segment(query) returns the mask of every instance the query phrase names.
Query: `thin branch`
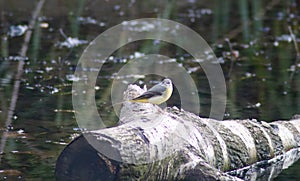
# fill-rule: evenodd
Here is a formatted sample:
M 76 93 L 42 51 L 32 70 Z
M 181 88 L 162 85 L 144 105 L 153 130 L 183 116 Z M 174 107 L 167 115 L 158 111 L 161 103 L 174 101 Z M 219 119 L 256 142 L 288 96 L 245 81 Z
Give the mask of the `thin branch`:
M 62 28 L 60 28 L 59 31 L 62 36 L 66 39 L 68 38 L 65 33 L 64 33 Z
M 295 65 L 294 63 L 295 68 L 292 72 L 290 78 L 290 80 L 292 80 L 296 71 L 297 67 L 297 64 L 300 58 L 300 53 L 298 45 L 295 34 L 293 32 L 290 25 L 289 27 L 288 25 L 288 29 L 290 33 L 292 40 L 293 41 L 296 53 L 296 58 Z
M 233 50 L 232 45 L 229 39 L 226 38 L 225 40 L 228 44 L 230 51 L 231 61 L 230 68 L 228 74 L 228 78 L 230 81 L 230 78 L 233 68 L 235 58 L 233 54 Z
M 15 77 L 15 79 L 10 106 L 8 110 L 7 118 L 5 123 L 6 129 L 11 125 L 12 121 L 13 114 L 15 110 L 16 104 L 18 97 L 19 89 L 23 72 L 23 68 L 25 63 L 24 60 L 20 60 L 18 63 L 17 73 Z M 37 5 L 32 15 L 32 16 L 31 20 L 29 24 L 29 28 L 25 35 L 23 44 L 20 51 L 20 55 L 21 57 L 25 57 L 27 53 L 29 43 L 31 38 L 32 32 L 32 30 L 35 25 L 36 21 L 41 9 L 42 8 L 45 1 L 46 0 L 40 0 Z M 0 153 L 3 153 L 6 143 L 7 137 L 7 133 L 8 129 L 4 131 L 2 136 L 1 138 Z M 1 162 L 1 158 L 0 156 L 0 160 Z

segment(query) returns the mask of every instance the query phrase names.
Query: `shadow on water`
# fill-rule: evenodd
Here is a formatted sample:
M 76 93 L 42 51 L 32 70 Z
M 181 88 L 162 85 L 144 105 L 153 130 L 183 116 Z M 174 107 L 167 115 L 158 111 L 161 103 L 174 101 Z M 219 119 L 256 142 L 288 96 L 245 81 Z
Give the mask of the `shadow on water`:
M 267 121 L 289 119 L 295 114 L 300 113 L 300 62 L 296 62 L 296 52 L 292 37 L 287 27 L 290 25 L 298 44 L 300 39 L 299 28 L 300 15 L 297 9 L 296 1 L 281 2 L 276 0 L 268 1 L 255 0 L 250 2 L 245 0 L 237 1 L 224 0 L 204 1 L 180 1 L 158 2 L 150 1 L 140 2 L 132 1 L 128 2 L 83 0 L 71 1 L 47 1 L 44 5 L 36 22 L 26 57 L 19 55 L 28 23 L 34 10 L 34 5 L 28 1 L 12 1 L 0 1 L 1 15 L 0 100 L 0 128 L 1 134 L 7 131 L 7 139 L 5 149 L 1 154 L 0 175 L 1 179 L 5 178 L 53 180 L 55 163 L 59 154 L 69 142 L 81 133 L 74 116 L 71 97 L 72 81 L 76 81 L 73 75 L 77 62 L 82 52 L 89 42 L 107 29 L 126 20 L 151 17 L 166 18 L 177 21 L 190 27 L 201 35 L 213 48 L 223 69 L 227 82 L 227 103 L 225 119 L 240 118 L 254 118 Z M 200 116 L 209 117 L 211 96 L 209 85 L 203 70 L 194 63 L 191 56 L 178 47 L 162 42 L 148 40 L 133 43 L 121 48 L 112 55 L 104 65 L 98 77 L 96 89 L 96 103 L 100 114 L 108 126 L 114 126 L 117 122 L 117 118 L 111 107 L 110 101 L 110 88 L 116 72 L 130 60 L 142 54 L 157 53 L 172 57 L 185 68 L 189 71 L 197 86 L 201 105 Z M 17 65 L 21 59 L 25 62 L 24 70 L 19 91 L 17 106 L 12 117 L 12 124 L 5 126 L 5 122 L 9 108 Z M 277 180 L 300 179 L 297 171 L 300 167 L 298 162 L 285 171 L 279 176 Z M 158 77 L 147 77 L 139 79 L 138 84 L 152 86 L 151 82 Z M 174 94 L 166 104 L 180 106 L 178 94 Z M 293 79 L 289 79 L 292 72 L 295 72 Z

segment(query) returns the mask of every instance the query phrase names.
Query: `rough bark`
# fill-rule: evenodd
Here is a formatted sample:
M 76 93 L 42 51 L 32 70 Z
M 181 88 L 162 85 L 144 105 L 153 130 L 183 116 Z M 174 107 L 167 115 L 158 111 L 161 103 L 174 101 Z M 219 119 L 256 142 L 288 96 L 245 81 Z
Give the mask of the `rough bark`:
M 264 166 L 267 172 L 275 164 L 279 172 L 285 167 L 284 162 L 290 161 L 289 165 L 299 159 L 300 131 L 300 119 L 296 118 L 289 121 L 277 121 L 269 124 L 265 122 L 254 120 L 234 120 L 220 121 L 199 117 L 191 113 L 175 108 L 168 108 L 162 109 L 156 105 L 125 102 L 120 115 L 120 125 L 110 128 L 85 132 L 82 136 L 73 141 L 63 152 L 57 161 L 56 174 L 58 180 L 84 180 L 88 178 L 94 180 L 238 180 L 242 179 L 251 180 L 256 169 Z M 125 93 L 125 100 L 141 93 L 139 87 L 131 85 Z M 260 172 L 255 179 L 265 178 L 264 172 Z M 295 147 L 295 149 L 287 154 L 285 153 Z M 280 161 L 282 167 L 278 166 Z

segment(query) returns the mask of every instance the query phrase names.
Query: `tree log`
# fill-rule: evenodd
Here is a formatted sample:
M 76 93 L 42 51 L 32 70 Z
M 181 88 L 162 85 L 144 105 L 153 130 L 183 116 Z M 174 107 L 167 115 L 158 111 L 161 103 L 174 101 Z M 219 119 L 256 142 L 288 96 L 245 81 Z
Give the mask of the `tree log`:
M 242 180 L 247 180 L 265 178 L 269 178 L 274 165 L 278 165 L 271 178 L 275 176 L 289 164 L 299 159 L 300 131 L 300 121 L 299 116 L 289 121 L 278 121 L 270 123 L 254 120 L 231 120 L 221 121 L 205 118 L 201 118 L 189 112 L 180 110 L 175 107 L 162 109 L 158 106 L 146 103 L 137 103 L 125 102 L 120 112 L 120 126 L 98 130 L 87 131 L 68 145 L 57 160 L 56 173 L 57 180 Z M 125 101 L 140 94 L 143 90 L 134 85 L 130 85 L 124 95 Z M 255 172 L 263 167 L 265 171 Z

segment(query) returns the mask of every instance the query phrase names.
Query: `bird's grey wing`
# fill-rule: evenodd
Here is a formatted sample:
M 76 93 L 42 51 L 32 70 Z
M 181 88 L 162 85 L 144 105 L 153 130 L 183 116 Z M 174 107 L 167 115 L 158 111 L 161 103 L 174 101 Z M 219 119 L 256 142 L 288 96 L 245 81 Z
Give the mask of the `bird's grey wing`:
M 163 93 L 166 89 L 164 86 L 158 85 L 156 85 L 154 86 L 147 91 L 141 95 L 133 99 L 134 100 L 145 99 L 150 98 L 154 96 L 162 95 Z
M 146 92 L 139 96 L 131 100 L 135 100 L 146 99 L 150 98 L 156 95 L 159 95 L 157 93 L 153 92 L 147 92 L 149 91 Z
M 157 85 L 156 85 L 149 89 L 148 92 L 151 92 L 156 93 L 162 95 L 162 93 L 166 91 L 166 87 L 159 84 Z

